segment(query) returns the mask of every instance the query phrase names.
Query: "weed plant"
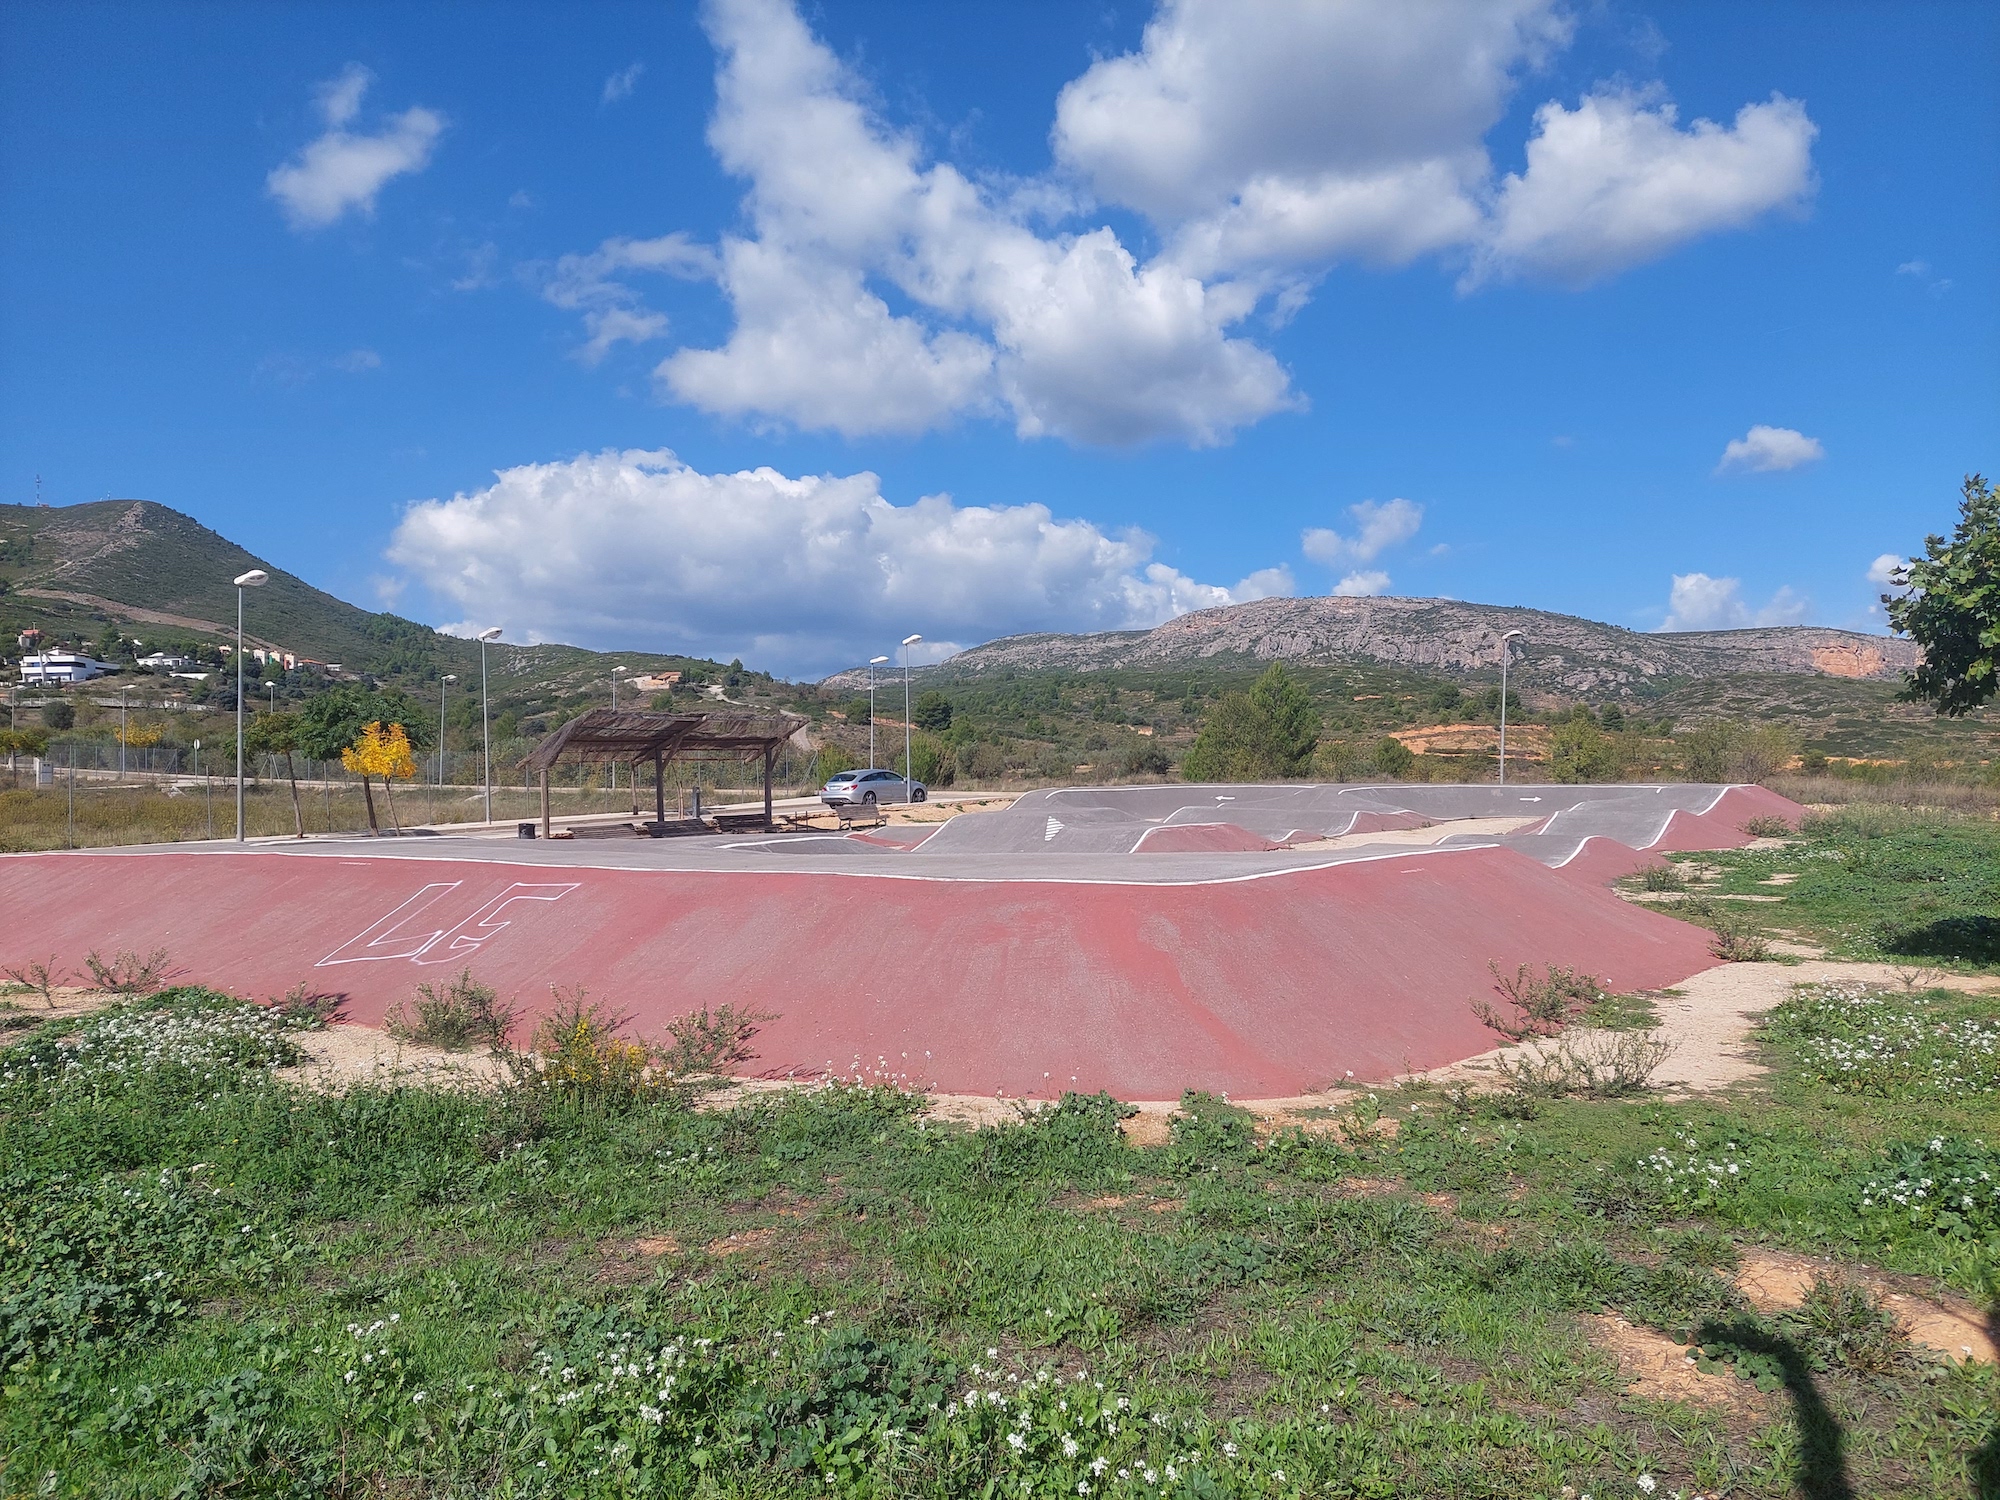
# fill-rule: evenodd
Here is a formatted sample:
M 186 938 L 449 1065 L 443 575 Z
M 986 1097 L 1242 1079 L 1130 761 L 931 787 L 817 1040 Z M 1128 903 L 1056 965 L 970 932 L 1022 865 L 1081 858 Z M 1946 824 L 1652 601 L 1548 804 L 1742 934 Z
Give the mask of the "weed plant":
M 1773 1024 L 1771 1088 L 1726 1101 L 1539 1099 L 1531 1111 L 1466 1093 L 1378 1089 L 1335 1119 L 1264 1138 L 1226 1099 L 1188 1094 L 1166 1146 L 1137 1150 L 1120 1131 L 1130 1105 L 1078 1094 L 977 1132 L 934 1122 L 921 1096 L 851 1082 L 756 1095 L 710 1109 L 679 1088 L 632 1089 L 615 1108 L 587 1087 L 295 1086 L 276 1073 L 304 1020 L 204 991 L 177 989 L 85 1019 L 48 1020 L 0 1056 L 0 1492 L 65 1496 L 1156 1496 L 1193 1497 L 1789 1494 L 1973 1495 L 1999 1436 L 1993 1371 L 1944 1367 L 1888 1339 L 1873 1301 L 1831 1282 L 1794 1315 L 1755 1315 L 1726 1274 L 1745 1239 L 1871 1263 L 1977 1295 L 2000 1260 L 1991 1222 L 1863 1204 L 1865 1188 L 1975 1169 L 1990 1094 L 1840 1091 L 1806 1065 L 1808 1036 Z M 1760 1378 L 1781 1394 L 1720 1407 L 1628 1398 L 1610 1359 L 1589 1349 L 1579 1314 L 1608 1311 L 1679 1339 L 1749 1396 Z M 616 1014 L 572 995 L 571 1034 L 617 1044 Z M 717 1011 L 697 1034 L 730 1036 Z
M 516 1011 L 499 1001 L 496 991 L 476 981 L 465 968 L 455 977 L 442 983 L 426 982 L 418 985 L 413 998 L 392 1008 L 384 1018 L 384 1030 L 395 1040 L 457 1051 L 480 1045 L 495 1049 L 504 1047 L 516 1021 Z

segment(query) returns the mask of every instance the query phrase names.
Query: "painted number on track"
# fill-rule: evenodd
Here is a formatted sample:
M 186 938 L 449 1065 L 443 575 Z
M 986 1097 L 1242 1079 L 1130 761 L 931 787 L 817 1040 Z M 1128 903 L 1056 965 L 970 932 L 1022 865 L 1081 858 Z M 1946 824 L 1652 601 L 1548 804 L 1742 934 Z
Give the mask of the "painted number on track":
M 552 884 L 513 883 L 458 921 L 450 920 L 464 912 L 464 902 L 456 897 L 464 881 L 430 883 L 322 959 L 314 967 L 403 959 L 419 964 L 444 964 L 462 961 L 511 924 L 518 911 L 512 909 L 520 902 L 554 903 L 578 888 L 580 883 Z

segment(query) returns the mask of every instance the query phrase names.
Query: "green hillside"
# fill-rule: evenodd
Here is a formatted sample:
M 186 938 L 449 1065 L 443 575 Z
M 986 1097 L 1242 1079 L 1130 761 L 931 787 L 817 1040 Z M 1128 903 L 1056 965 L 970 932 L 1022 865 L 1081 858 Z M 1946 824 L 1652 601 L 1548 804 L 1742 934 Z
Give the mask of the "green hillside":
M 175 510 L 144 500 L 109 500 L 67 507 L 0 505 L 0 649 L 26 628 L 41 628 L 52 642 L 91 647 L 111 633 L 160 646 L 222 644 L 235 639 L 235 577 L 253 568 L 265 569 L 271 581 L 252 595 L 245 635 L 254 643 L 415 689 L 451 672 L 470 682 L 480 666 L 478 645 L 391 614 L 366 611 L 321 590 Z M 605 654 L 562 645 L 500 646 L 488 648 L 496 695 L 520 714 L 556 708 L 569 701 L 605 698 L 613 668 L 623 664 L 632 674 L 676 670 L 706 679 L 728 674 L 728 669 L 704 659 L 636 652 Z

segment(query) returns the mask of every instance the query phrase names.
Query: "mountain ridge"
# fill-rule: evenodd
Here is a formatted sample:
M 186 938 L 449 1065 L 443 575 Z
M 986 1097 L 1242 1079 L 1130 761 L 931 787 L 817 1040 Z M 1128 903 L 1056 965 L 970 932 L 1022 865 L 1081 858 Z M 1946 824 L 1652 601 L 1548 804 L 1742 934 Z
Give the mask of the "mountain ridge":
M 932 676 L 974 677 L 1002 671 L 1086 671 L 1195 665 L 1225 659 L 1311 663 L 1367 661 L 1453 676 L 1498 675 L 1502 634 L 1521 628 L 1509 670 L 1521 685 L 1576 697 L 1649 697 L 1688 679 L 1743 673 L 1786 673 L 1880 680 L 1897 678 L 1919 660 L 1916 644 L 1895 637 L 1816 626 L 1765 626 L 1726 631 L 1647 633 L 1530 607 L 1420 598 L 1320 596 L 1264 599 L 1183 614 L 1149 630 L 1073 634 L 1041 632 L 1000 638 L 968 649 L 925 671 Z M 826 680 L 847 685 L 847 672 Z

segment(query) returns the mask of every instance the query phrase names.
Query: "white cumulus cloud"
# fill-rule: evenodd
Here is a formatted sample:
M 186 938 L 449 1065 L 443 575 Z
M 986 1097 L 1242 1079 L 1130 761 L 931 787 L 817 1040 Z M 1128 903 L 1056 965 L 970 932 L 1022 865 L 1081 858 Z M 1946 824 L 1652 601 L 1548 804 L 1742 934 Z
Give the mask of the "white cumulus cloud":
M 1813 126 L 1799 103 L 1778 97 L 1745 106 L 1727 126 L 1700 119 L 1683 129 L 1665 92 L 1606 87 L 1538 111 L 1524 171 L 1499 178 L 1487 146 L 1526 81 L 1572 39 L 1572 7 L 1560 0 L 1462 0 L 1395 7 L 1375 0 L 1261 0 L 1250 21 L 1239 0 L 1161 0 L 1136 51 L 1095 61 L 1055 99 L 1049 170 L 1015 179 L 966 172 L 884 117 L 873 91 L 812 33 L 791 0 L 706 0 L 702 20 L 719 58 L 708 140 L 723 168 L 743 183 L 742 227 L 715 246 L 716 281 L 735 319 L 726 340 L 673 352 L 655 372 L 664 396 L 722 417 L 849 434 L 918 433 L 970 419 L 1009 419 L 1020 435 L 1116 446 L 1164 440 L 1206 445 L 1304 401 L 1258 335 L 1295 315 L 1328 267 L 1345 259 L 1394 266 L 1428 254 L 1466 268 L 1462 286 L 1523 276 L 1579 285 L 1810 196 Z M 587 355 L 666 334 L 664 319 L 627 296 L 613 317 L 587 306 Z M 1149 248 L 1103 220 L 1112 207 L 1143 215 Z
M 1355 522 L 1354 535 L 1348 536 L 1327 528 L 1309 528 L 1302 533 L 1301 544 L 1306 557 L 1330 567 L 1371 562 L 1388 548 L 1413 538 L 1422 525 L 1423 507 L 1400 497 L 1386 502 L 1364 501 L 1348 508 Z
M 1717 474 L 1737 471 L 1773 472 L 1790 470 L 1821 459 L 1824 455 L 1824 447 L 1818 440 L 1793 429 L 1758 424 L 1752 426 L 1744 437 L 1728 442 L 1716 469 Z
M 1817 131 L 1800 103 L 1780 96 L 1739 109 L 1732 127 L 1701 119 L 1683 131 L 1674 104 L 1656 94 L 1621 90 L 1590 94 L 1572 111 L 1553 100 L 1536 111 L 1536 132 L 1527 145 L 1527 170 L 1505 178 L 1463 284 L 1527 273 L 1578 286 L 1652 259 L 1706 233 L 1743 226 L 1768 211 L 1802 205 L 1815 187 L 1810 150 Z
M 945 162 L 926 163 L 916 139 L 888 127 L 866 101 L 865 91 L 784 0 L 713 0 L 704 19 L 721 58 L 710 138 L 724 168 L 747 182 L 748 235 L 724 237 L 719 281 L 735 312 L 736 328 L 722 347 L 679 350 L 658 371 L 672 397 L 718 415 L 771 419 L 846 433 L 919 432 L 969 414 L 1010 413 L 1020 434 L 1124 445 L 1159 437 L 1219 443 L 1237 427 L 1296 404 L 1286 373 L 1265 349 L 1228 333 L 1257 299 L 1205 283 L 1163 262 L 1142 263 L 1106 228 L 1050 237 L 1034 231 L 1012 205 Z
M 1379 570 L 1367 570 L 1348 573 L 1339 580 L 1329 592 L 1336 597 L 1372 597 L 1387 593 L 1391 584 L 1390 574 Z
M 346 128 L 355 120 L 372 77 L 365 68 L 351 64 L 338 77 L 319 86 L 316 99 L 325 129 L 291 160 L 268 173 L 267 188 L 294 229 L 309 230 L 327 227 L 352 209 L 372 216 L 378 192 L 394 177 L 424 170 L 445 124 L 442 114 L 417 106 L 387 118 L 376 132 L 363 134 Z
M 1905 559 L 1894 553 L 1885 553 L 1876 557 L 1867 570 L 1867 579 L 1872 583 L 1884 586 L 1893 585 L 1895 572 L 1905 564 Z
M 1725 630 L 1801 623 L 1810 611 L 1810 601 L 1787 586 L 1781 586 L 1763 607 L 1754 610 L 1742 596 L 1741 580 L 1733 577 L 1715 577 L 1698 572 L 1672 576 L 1668 615 L 1659 629 L 1664 632 Z
M 1086 520 L 1057 518 L 1043 505 L 959 506 L 944 494 L 893 505 L 873 474 L 787 476 L 767 467 L 723 475 L 697 472 L 666 451 L 608 452 L 502 470 L 486 489 L 411 506 L 394 534 L 389 559 L 470 618 L 498 618 L 515 640 L 652 646 L 757 661 L 788 672 L 823 672 L 863 660 L 915 630 L 937 640 L 974 641 L 1027 630 L 1098 630 L 1148 627 L 1181 613 L 1290 590 L 1284 569 L 1264 570 L 1231 587 L 1202 583 L 1153 558 L 1154 541 L 1141 531 L 1108 532 Z
M 1164 0 L 1136 52 L 1099 61 L 1060 92 L 1052 138 L 1058 161 L 1104 199 L 1140 210 L 1171 238 L 1180 262 L 1198 271 L 1317 262 L 1347 256 L 1391 264 L 1471 239 L 1481 222 L 1480 190 L 1491 169 L 1482 139 L 1503 115 L 1521 70 L 1567 41 L 1570 27 L 1561 8 L 1547 0 L 1397 7 L 1361 0 L 1267 0 L 1249 18 L 1238 0 Z

